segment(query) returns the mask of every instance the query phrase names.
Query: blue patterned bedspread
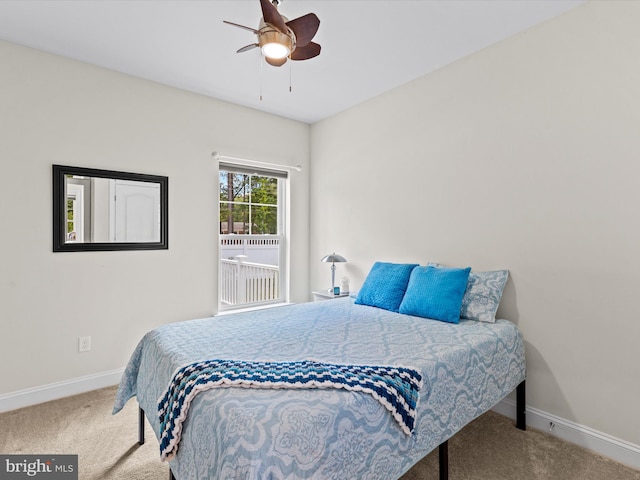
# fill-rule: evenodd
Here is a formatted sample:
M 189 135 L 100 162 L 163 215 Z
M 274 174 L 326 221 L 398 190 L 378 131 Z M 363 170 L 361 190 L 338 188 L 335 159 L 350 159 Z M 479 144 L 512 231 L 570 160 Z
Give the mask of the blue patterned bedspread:
M 184 424 L 178 453 L 170 463 L 175 476 L 180 480 L 201 479 L 247 480 L 254 479 L 396 479 L 432 450 L 472 420 L 492 407 L 515 388 L 525 377 L 524 349 L 522 339 L 515 325 L 500 319 L 494 324 L 464 321 L 457 325 L 404 315 L 353 303 L 353 299 L 345 298 L 189 321 L 162 326 L 146 334 L 135 350 L 122 378 L 114 408 L 116 414 L 134 394 L 145 411 L 156 435 L 160 438 L 160 423 L 157 413 L 158 402 L 177 369 L 190 363 L 217 358 L 225 358 L 267 362 L 290 362 L 308 359 L 335 364 L 410 366 L 418 370 L 429 387 L 420 394 L 413 434 L 407 436 L 382 404 L 366 393 L 339 389 L 315 390 L 274 390 L 227 388 L 207 390 L 194 397 Z

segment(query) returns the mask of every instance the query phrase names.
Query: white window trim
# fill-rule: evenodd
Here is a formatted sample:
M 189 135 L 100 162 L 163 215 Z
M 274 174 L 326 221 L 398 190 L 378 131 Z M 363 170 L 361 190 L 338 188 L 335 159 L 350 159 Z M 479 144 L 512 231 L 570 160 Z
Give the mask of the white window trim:
M 214 152 L 213 157 L 218 160 L 217 171 L 228 169 L 233 171 L 234 167 L 238 170 L 243 169 L 248 173 L 276 177 L 280 180 L 278 184 L 278 216 L 277 223 L 278 233 L 281 237 L 279 265 L 281 299 L 273 302 L 256 304 L 248 306 L 230 307 L 222 306 L 220 291 L 220 234 L 218 226 L 218 238 L 217 243 L 218 253 L 217 270 L 218 268 L 217 315 L 270 308 L 290 304 L 290 244 L 289 240 L 290 230 L 290 193 L 291 169 L 301 171 L 301 166 L 292 167 L 232 157 L 221 156 Z M 216 208 L 217 222 L 219 225 L 220 213 L 220 190 L 218 181 Z M 230 160 L 223 162 L 222 158 Z

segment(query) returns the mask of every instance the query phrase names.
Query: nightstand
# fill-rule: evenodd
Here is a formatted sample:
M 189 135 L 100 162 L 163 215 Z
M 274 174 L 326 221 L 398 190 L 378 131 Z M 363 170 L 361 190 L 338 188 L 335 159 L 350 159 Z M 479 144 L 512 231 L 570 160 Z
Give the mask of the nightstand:
M 347 297 L 349 296 L 349 293 L 342 293 L 338 295 L 332 295 L 334 294 L 327 292 L 329 291 L 314 291 L 312 292 L 313 296 L 313 300 L 315 301 L 319 301 L 328 300 Z

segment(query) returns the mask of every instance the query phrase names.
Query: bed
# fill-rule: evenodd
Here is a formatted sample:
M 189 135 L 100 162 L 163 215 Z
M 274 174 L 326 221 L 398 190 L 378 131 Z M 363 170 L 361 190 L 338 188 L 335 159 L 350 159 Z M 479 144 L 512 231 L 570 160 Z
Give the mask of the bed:
M 408 433 L 378 399 L 366 392 L 332 389 L 211 388 L 194 396 L 182 428 L 176 455 L 170 459 L 171 475 L 178 480 L 207 479 L 397 479 L 431 451 L 440 446 L 441 478 L 446 478 L 446 441 L 472 420 L 487 411 L 518 387 L 518 427 L 524 429 L 524 395 L 525 365 L 523 340 L 516 326 L 510 321 L 480 322 L 462 318 L 454 324 L 367 305 L 350 296 L 337 299 L 206 318 L 165 325 L 145 334 L 132 355 L 119 387 L 114 407 L 114 414 L 134 395 L 157 436 L 162 436 L 157 404 L 175 372 L 181 367 L 207 359 L 226 359 L 280 362 L 307 360 L 342 365 L 385 365 L 414 368 L 423 377 L 412 431 Z

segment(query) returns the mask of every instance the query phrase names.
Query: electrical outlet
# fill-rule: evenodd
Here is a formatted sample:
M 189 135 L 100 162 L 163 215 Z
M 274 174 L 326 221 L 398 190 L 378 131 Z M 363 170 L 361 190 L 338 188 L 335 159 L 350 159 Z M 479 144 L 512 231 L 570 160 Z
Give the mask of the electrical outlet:
M 79 339 L 78 348 L 79 352 L 85 352 L 90 351 L 91 347 L 91 337 L 89 336 L 85 336 L 83 337 L 79 337 Z

